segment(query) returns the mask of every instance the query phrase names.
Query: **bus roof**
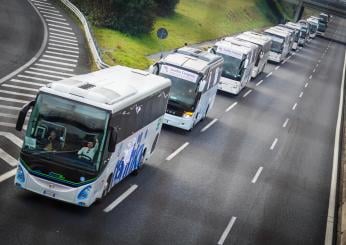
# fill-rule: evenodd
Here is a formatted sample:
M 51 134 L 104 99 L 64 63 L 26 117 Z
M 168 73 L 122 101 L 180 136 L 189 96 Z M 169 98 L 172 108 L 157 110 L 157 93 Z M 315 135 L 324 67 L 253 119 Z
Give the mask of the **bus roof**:
M 183 47 L 170 54 L 161 60 L 160 62 L 174 65 L 188 69 L 200 73 L 205 73 L 211 65 L 213 65 L 217 63 L 221 63 L 223 61 L 222 57 L 199 49 L 188 47 Z
M 169 79 L 154 75 L 147 72 L 122 66 L 115 66 L 110 68 L 105 69 L 87 74 L 75 76 L 51 83 L 46 86 L 41 88 L 39 92 L 44 92 L 98 107 L 107 110 L 114 112 L 118 111 L 147 97 L 166 88 L 170 87 L 171 83 Z
M 255 38 L 257 40 L 263 40 L 264 43 L 269 43 L 271 42 L 271 38 L 264 34 L 255 32 L 253 31 L 249 31 L 245 32 L 239 35 L 239 36 L 246 35 L 252 38 Z
M 217 48 L 222 48 L 230 52 L 225 52 L 229 55 L 235 54 L 234 55 L 234 56 L 239 58 L 239 56 L 247 55 L 251 54 L 252 50 L 248 47 L 243 46 L 238 44 L 233 43 L 223 40 L 215 43 L 215 46 L 219 47 Z
M 249 48 L 253 50 L 257 50 L 258 48 L 258 44 L 256 44 L 252 42 L 246 41 L 248 40 L 243 40 L 239 38 L 235 37 L 226 37 L 224 40 L 228 42 L 234 43 L 235 44 L 244 46 Z
M 256 33 L 255 35 L 250 32 L 246 32 L 238 35 L 237 38 L 239 38 L 247 41 L 250 42 L 254 43 L 260 46 L 265 50 L 267 49 L 269 50 L 271 46 L 272 39 L 269 36 L 261 34 Z

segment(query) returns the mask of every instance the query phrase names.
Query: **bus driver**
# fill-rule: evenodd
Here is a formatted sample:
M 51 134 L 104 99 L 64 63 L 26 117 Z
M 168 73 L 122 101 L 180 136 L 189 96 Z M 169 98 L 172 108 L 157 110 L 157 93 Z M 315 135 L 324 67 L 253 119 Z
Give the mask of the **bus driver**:
M 78 152 L 78 157 L 81 158 L 91 161 L 93 160 L 95 154 L 98 149 L 99 143 L 97 137 L 95 140 L 96 143 L 94 147 L 94 143 L 91 141 L 88 142 L 86 147 L 82 147 Z

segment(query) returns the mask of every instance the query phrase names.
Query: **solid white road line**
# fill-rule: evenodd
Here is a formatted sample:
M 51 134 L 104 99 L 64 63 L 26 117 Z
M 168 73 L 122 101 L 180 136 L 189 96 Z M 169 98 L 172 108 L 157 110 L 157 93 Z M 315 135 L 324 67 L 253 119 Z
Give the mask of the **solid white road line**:
M 53 38 L 59 40 L 71 42 L 75 43 L 79 43 L 78 42 L 76 39 L 72 39 L 66 38 L 52 34 L 53 35 L 50 35 L 51 40 Z
M 166 161 L 170 161 L 171 160 L 182 151 L 189 145 L 189 142 L 186 142 L 181 146 L 179 148 L 166 158 Z
M 37 6 L 36 6 L 38 10 L 39 8 L 40 12 L 51 14 L 59 14 L 61 16 L 59 11 L 57 10 L 49 9 L 45 7 Z
M 307 88 L 309 84 L 310 83 L 306 83 L 304 87 Z
M 277 66 L 276 65 L 275 70 L 277 70 L 281 67 L 279 66 Z
M 7 163 L 11 166 L 13 167 L 17 166 L 17 161 L 18 163 L 17 159 L 14 158 L 6 152 L 0 148 L 0 159 L 1 159 Z
M 201 132 L 204 132 L 216 123 L 218 120 L 217 118 L 216 118 L 211 121 L 211 122 L 201 129 Z
M 225 112 L 229 112 L 231 110 L 238 104 L 238 102 L 234 102 L 233 104 L 228 107 L 225 111 Z
M 243 98 L 247 97 L 252 91 L 251 88 L 250 90 L 246 92 L 243 96 Z
M 50 51 L 45 51 L 45 53 L 59 55 L 67 57 L 77 58 L 78 60 L 79 56 L 77 55 L 65 54 L 65 53 Z
M 296 103 L 295 103 L 292 108 L 293 112 L 295 110 L 298 104 Z
M 48 65 L 39 63 L 35 63 L 35 66 L 50 68 L 64 71 L 72 72 L 75 70 L 73 69 L 60 67 Z
M 27 97 L 34 98 L 37 96 L 33 95 L 27 93 L 23 93 L 15 92 L 7 90 L 0 89 L 0 93 L 3 93 L 13 95 L 22 96 Z
M 62 75 L 70 77 L 73 76 L 75 76 L 75 74 L 68 73 L 55 71 L 49 70 L 44 69 L 36 68 L 31 67 L 30 70 L 42 71 L 43 72 L 49 73 Z
M 61 21 L 66 21 L 66 19 L 65 18 L 61 18 L 52 16 L 49 16 L 45 14 L 42 15 L 46 18 L 47 21 L 49 19 L 47 18 L 52 19 L 53 19 Z
M 299 96 L 299 98 L 303 98 L 302 97 L 304 93 L 302 91 Z
M 282 126 L 284 128 L 286 128 L 289 121 L 289 118 L 286 118 L 286 119 Z
M 19 86 L 8 84 L 3 84 L 0 86 L 4 87 L 13 88 L 23 90 L 35 92 L 38 92 L 38 89 L 30 88 Z
M 270 148 L 270 150 L 274 150 L 275 147 L 278 141 L 278 138 L 275 138 Z
M 46 19 L 47 22 L 49 22 L 61 25 L 68 26 L 69 26 L 69 23 L 65 22 L 58 21 L 56 20 Z
M 55 28 L 49 27 L 48 29 L 51 31 L 58 32 L 59 33 L 70 34 L 71 36 L 75 36 L 75 34 L 73 32 L 60 30 Z
M 72 50 L 68 50 L 54 47 L 48 47 L 48 50 L 52 50 L 64 52 L 69 53 L 75 54 L 79 54 L 79 53 L 78 49 L 77 51 Z
M 52 43 L 49 43 L 50 46 L 62 47 L 63 48 L 75 50 L 79 50 L 79 48 L 77 47 L 75 47 L 64 45 Z
M 4 132 L 0 132 L 0 136 L 3 136 L 9 140 L 13 143 L 17 145 L 20 149 L 22 147 L 23 143 L 23 141 L 19 138 L 13 134 L 12 133 Z
M 9 106 L 3 105 L 0 104 L 0 108 L 10 110 L 14 110 L 18 111 L 22 109 L 22 107 Z M 5 126 L 9 126 L 7 125 L 2 125 Z
M 51 37 L 60 37 L 64 38 L 68 40 L 76 40 L 78 39 L 74 36 L 62 34 L 60 33 L 50 32 L 49 35 Z
M 44 73 L 37 72 L 31 71 L 25 71 L 25 73 L 36 75 L 41 76 L 52 78 L 63 79 L 66 77 L 52 75 Z
M 49 42 L 58 43 L 59 43 L 72 46 L 78 46 L 78 43 L 73 43 L 64 41 L 58 40 L 51 38 L 50 37 Z
M 125 192 L 114 201 L 107 207 L 103 210 L 103 211 L 107 213 L 111 211 L 123 201 L 138 188 L 138 185 L 134 184 L 136 185 L 133 185 Z
M 262 84 L 264 80 L 263 79 L 261 80 L 257 83 L 256 82 L 256 86 L 258 86 Z
M 266 78 L 270 77 L 272 74 L 272 72 L 270 72 L 270 73 L 266 75 Z
M 11 128 L 15 128 L 16 124 L 12 123 L 2 122 L 0 120 L 0 126 L 9 127 Z M 3 105 L 0 105 L 0 109 L 1 107 Z
M 30 79 L 39 81 L 44 82 L 50 83 L 55 81 L 54 80 L 50 80 L 37 77 L 28 76 L 24 75 L 18 75 L 18 77 Z
M 76 67 L 76 64 L 67 63 L 63 62 L 59 62 L 45 59 L 41 59 L 38 61 L 45 63 L 50 63 L 60 65 L 71 67 Z
M 49 55 L 43 55 L 43 57 L 51 59 L 56 59 L 66 61 L 73 62 L 75 63 L 79 61 L 76 59 L 65 58 Z
M 19 117 L 17 115 L 11 114 L 1 113 L 0 111 L 0 117 L 7 118 L 13 118 L 17 119 Z
M 220 238 L 217 244 L 218 245 L 223 245 L 231 230 L 237 218 L 233 216 L 229 222 L 226 228 Z
M 16 99 L 5 97 L 0 97 L 0 100 L 7 101 L 7 102 L 22 103 L 26 103 L 29 101 L 27 100 L 22 100 Z
M 26 84 L 36 86 L 42 87 L 47 85 L 45 84 L 33 82 L 30 82 L 22 80 L 16 79 L 11 79 L 10 81 L 15 83 Z
M 328 213 L 325 237 L 325 245 L 332 245 L 333 243 L 334 226 L 336 198 L 338 172 L 340 144 L 340 139 L 342 118 L 344 98 L 344 88 L 345 90 L 344 84 L 346 77 L 346 50 L 345 55 L 343 73 L 340 92 L 339 106 L 338 115 L 336 126 L 334 145 L 333 162 L 331 181 L 329 199 Z
M 263 169 L 263 167 L 259 167 L 259 168 L 256 173 L 251 182 L 254 184 L 256 183 Z
M 4 174 L 0 175 L 0 183 L 12 177 L 16 174 L 17 169 L 15 169 L 17 168 L 13 169 L 8 172 Z
M 72 28 L 70 27 L 63 26 L 55 24 L 48 23 L 49 28 L 50 27 L 54 27 L 59 28 L 66 30 L 71 30 L 72 32 Z

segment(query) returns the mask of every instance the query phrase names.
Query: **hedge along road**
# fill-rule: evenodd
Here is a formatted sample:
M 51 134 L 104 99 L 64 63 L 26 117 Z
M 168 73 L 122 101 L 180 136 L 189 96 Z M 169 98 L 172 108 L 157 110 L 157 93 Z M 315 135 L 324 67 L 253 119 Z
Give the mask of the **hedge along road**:
M 18 0 L 0 0 L 0 45 L 0 52 L 1 56 L 0 61 L 0 79 L 23 65 L 33 57 L 39 50 L 43 40 L 43 36 L 44 32 L 43 25 L 39 17 L 28 1 Z

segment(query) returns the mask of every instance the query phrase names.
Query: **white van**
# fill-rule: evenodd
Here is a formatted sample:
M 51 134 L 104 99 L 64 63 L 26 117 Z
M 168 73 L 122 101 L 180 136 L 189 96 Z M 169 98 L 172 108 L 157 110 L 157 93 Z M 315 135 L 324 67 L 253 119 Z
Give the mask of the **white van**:
M 249 31 L 241 34 L 236 37 L 253 43 L 258 45 L 260 47 L 260 51 L 255 60 L 255 63 L 252 72 L 252 78 L 256 78 L 258 74 L 262 73 L 268 61 L 270 51 L 272 43 L 272 39 L 266 35 L 255 32 Z

